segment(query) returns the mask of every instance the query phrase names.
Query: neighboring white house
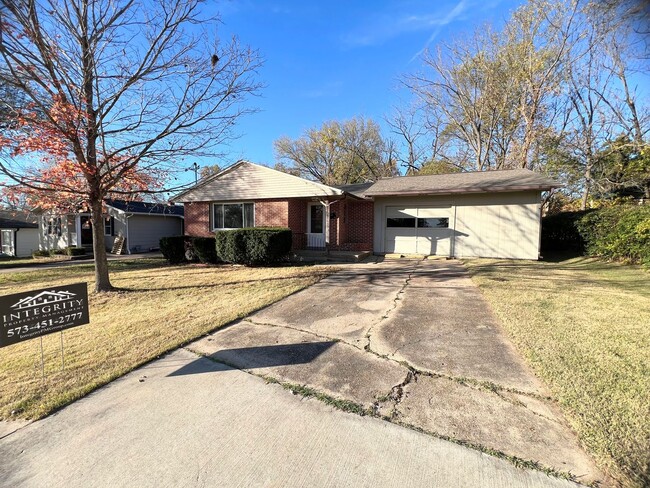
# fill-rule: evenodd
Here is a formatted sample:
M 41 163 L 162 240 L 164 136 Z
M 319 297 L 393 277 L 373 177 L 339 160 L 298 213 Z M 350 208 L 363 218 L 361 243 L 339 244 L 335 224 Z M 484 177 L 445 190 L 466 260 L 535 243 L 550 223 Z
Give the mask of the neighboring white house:
M 129 254 L 159 249 L 159 238 L 170 236 L 182 235 L 184 230 L 183 206 L 144 202 L 115 200 L 105 200 L 106 214 L 104 221 L 105 248 L 110 252 L 117 238 L 124 238 L 124 252 Z M 59 215 L 45 213 L 40 216 L 39 223 L 40 249 L 46 250 L 55 249 L 62 249 L 69 246 L 92 248 L 92 232 L 90 214 L 86 213 Z
M 0 210 L 0 254 L 4 256 L 25 257 L 29 257 L 35 251 L 39 249 L 39 230 L 36 216 L 30 213 L 10 210 Z

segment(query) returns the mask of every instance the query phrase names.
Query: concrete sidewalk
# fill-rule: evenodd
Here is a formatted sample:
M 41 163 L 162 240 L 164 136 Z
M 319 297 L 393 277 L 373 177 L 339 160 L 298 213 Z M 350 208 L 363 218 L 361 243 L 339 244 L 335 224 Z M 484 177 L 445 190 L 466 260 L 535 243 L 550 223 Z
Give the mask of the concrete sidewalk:
M 77 259 L 46 262 L 36 262 L 25 265 L 16 265 L 18 266 L 6 265 L 0 267 L 0 274 L 25 272 L 79 265 L 95 264 L 93 257 L 82 257 L 81 259 Z M 151 258 L 163 258 L 162 254 L 157 251 L 144 253 L 119 255 L 107 254 L 107 261 L 116 261 Z
M 175 487 L 179 486 L 242 487 L 543 487 L 569 487 L 577 485 L 550 477 L 540 472 L 520 469 L 505 461 L 377 419 L 343 413 L 314 400 L 306 400 L 250 374 L 224 366 L 181 349 L 126 376 L 41 421 L 28 425 L 0 440 L 0 487 Z

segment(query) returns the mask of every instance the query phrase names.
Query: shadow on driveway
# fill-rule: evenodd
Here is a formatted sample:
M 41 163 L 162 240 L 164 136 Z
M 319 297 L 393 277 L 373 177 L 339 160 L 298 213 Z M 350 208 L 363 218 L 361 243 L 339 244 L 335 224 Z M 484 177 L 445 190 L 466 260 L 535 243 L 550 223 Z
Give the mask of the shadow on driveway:
M 212 354 L 208 357 L 226 364 L 232 364 L 241 369 L 248 369 L 305 364 L 312 362 L 336 343 L 338 341 L 324 341 L 293 344 L 285 344 L 225 349 Z M 204 373 L 215 371 L 205 367 L 205 361 L 199 359 L 184 366 L 167 376 L 179 376 Z

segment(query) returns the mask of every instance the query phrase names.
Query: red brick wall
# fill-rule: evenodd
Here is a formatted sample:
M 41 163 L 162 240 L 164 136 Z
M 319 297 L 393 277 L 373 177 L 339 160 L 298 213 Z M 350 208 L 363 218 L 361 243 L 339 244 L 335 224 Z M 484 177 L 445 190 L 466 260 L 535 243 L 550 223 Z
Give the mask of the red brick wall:
M 289 202 L 286 200 L 267 200 L 255 202 L 255 227 L 290 227 L 289 220 Z
M 307 245 L 306 231 L 307 223 L 307 200 L 301 199 L 292 199 L 288 201 L 288 225 L 291 229 L 293 234 L 293 242 L 292 249 L 296 250 L 301 249 L 305 249 Z
M 373 202 L 368 201 L 348 200 L 347 207 L 347 243 L 343 243 L 349 250 L 372 250 L 374 226 L 374 206 Z
M 329 211 L 336 213 L 336 219 L 330 219 L 330 248 L 336 250 L 372 250 L 374 213 L 372 202 L 345 199 L 341 201 L 333 202 Z M 289 200 L 271 200 L 255 202 L 255 226 L 276 226 L 289 227 L 293 232 L 293 250 L 306 248 L 307 206 L 307 199 L 291 199 Z M 212 236 L 214 232 L 210 231 L 210 202 L 194 202 L 185 204 L 185 234 L 192 236 Z
M 185 235 L 196 236 L 200 236 L 209 237 L 213 235 L 210 228 L 210 202 L 193 202 L 184 204 L 185 230 Z

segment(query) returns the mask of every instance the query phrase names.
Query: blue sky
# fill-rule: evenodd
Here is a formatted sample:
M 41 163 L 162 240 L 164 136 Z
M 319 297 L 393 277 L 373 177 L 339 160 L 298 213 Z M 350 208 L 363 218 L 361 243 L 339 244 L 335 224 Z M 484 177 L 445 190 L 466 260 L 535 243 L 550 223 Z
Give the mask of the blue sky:
M 280 1 L 226 0 L 213 4 L 213 9 L 220 12 L 223 23 L 219 33 L 224 39 L 235 33 L 243 43 L 258 49 L 265 60 L 259 79 L 266 84 L 261 96 L 250 101 L 261 111 L 241 120 L 239 126 L 240 138 L 227 147 L 228 157 L 218 163 L 223 166 L 242 158 L 269 165 L 274 164 L 273 141 L 284 135 L 295 138 L 308 128 L 318 126 L 328 120 L 342 120 L 361 115 L 378 121 L 409 94 L 399 90 L 398 76 L 417 70 L 420 64 L 418 55 L 425 48 L 464 32 L 468 33 L 486 22 L 501 24 L 522 1 L 498 0 L 309 1 Z

